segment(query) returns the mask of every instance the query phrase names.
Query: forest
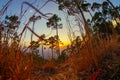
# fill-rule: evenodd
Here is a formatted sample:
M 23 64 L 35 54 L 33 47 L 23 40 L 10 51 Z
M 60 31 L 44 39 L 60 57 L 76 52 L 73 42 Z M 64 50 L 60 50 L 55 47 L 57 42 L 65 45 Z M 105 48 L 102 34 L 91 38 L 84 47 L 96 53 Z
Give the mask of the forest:
M 0 0 L 0 80 L 120 80 L 120 0 L 114 0 L 119 5 L 113 4 L 112 0 L 101 0 L 101 2 L 97 0 L 33 0 L 33 2 L 28 0 L 20 0 L 22 1 L 14 0 Z M 18 5 L 19 8 L 16 7 L 14 11 L 11 11 L 12 5 L 16 6 Z M 45 26 L 41 28 L 42 34 L 39 30 L 38 26 Z M 61 13 L 56 14 L 59 10 Z M 19 5 L 16 3 L 20 1 Z M 51 12 L 47 11 L 45 10 L 51 10 Z M 16 11 L 17 13 L 13 13 Z M 67 41 L 66 43 L 64 39 Z

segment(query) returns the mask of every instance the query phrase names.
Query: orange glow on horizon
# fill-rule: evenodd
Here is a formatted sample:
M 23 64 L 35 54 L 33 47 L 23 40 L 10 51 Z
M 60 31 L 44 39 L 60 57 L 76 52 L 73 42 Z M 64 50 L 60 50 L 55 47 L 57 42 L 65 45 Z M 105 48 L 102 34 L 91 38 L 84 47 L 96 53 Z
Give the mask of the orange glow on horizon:
M 21 42 L 21 46 L 26 46 L 26 47 L 30 45 L 30 40 L 26 39 L 24 40 L 26 41 Z M 60 47 L 64 47 L 71 44 L 70 43 L 69 41 L 63 41 L 63 44 L 59 44 Z

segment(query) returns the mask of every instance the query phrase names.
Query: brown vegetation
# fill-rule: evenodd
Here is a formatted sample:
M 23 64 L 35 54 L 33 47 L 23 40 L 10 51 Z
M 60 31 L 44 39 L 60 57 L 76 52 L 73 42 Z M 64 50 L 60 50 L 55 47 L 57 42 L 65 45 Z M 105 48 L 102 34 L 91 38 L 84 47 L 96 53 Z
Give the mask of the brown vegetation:
M 0 46 L 1 50 L 0 48 L 0 80 L 27 80 L 31 78 L 31 72 L 34 65 L 33 66 L 33 61 L 32 54 L 30 53 L 23 53 L 17 45 L 13 43 L 13 44 L 9 46 L 9 44 L 2 44 L 2 46 Z
M 85 45 L 85 47 L 81 49 L 79 54 L 73 54 L 64 62 L 60 64 L 56 63 L 53 63 L 54 61 L 46 63 L 39 67 L 42 67 L 40 75 L 43 75 L 44 73 L 44 76 L 40 76 L 39 79 L 42 80 L 48 79 L 53 80 L 51 79 L 56 80 L 86 80 L 92 76 L 93 72 L 94 74 L 96 70 L 101 69 L 100 73 L 99 73 L 95 79 L 90 79 L 88 80 L 93 80 L 106 79 L 104 80 L 110 79 L 114 79 L 114 77 L 118 77 L 116 71 L 114 71 L 116 67 L 117 68 L 119 69 L 120 62 L 119 64 L 120 58 L 120 53 L 119 55 L 120 50 L 120 46 L 117 38 L 111 38 L 110 40 L 106 40 L 100 39 L 99 44 L 100 45 L 96 44 L 95 46 L 90 47 L 90 45 Z M 92 45 L 94 44 L 93 42 Z M 117 65 L 114 65 L 115 64 Z

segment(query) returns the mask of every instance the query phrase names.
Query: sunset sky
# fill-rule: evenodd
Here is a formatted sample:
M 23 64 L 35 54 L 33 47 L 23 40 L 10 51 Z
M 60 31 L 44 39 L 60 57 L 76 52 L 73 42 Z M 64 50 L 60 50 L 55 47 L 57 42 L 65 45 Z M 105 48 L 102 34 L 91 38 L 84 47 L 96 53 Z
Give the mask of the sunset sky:
M 58 10 L 57 4 L 53 3 L 54 2 L 49 2 L 46 6 L 39 10 L 41 11 L 41 12 L 45 14 L 46 13 L 50 13 L 57 14 L 60 18 L 61 16 L 62 21 L 60 23 L 64 24 L 63 25 L 63 29 L 60 29 L 59 32 L 59 36 L 61 40 L 65 45 L 69 44 L 69 40 L 67 34 L 68 30 L 67 32 L 66 21 L 64 15 L 64 13 L 63 12 Z M 4 19 L 5 15 L 18 15 L 18 16 L 20 15 L 21 7 L 22 2 L 26 1 L 30 3 L 33 3 L 34 6 L 39 9 L 47 0 L 36 0 L 36 3 L 35 0 L 13 0 L 11 5 L 10 5 L 5 13 L 1 18 L 0 16 L 1 20 Z M 50 28 L 47 28 L 46 24 L 47 20 L 46 20 L 42 18 L 43 19 L 41 19 L 37 21 L 36 20 L 35 27 L 35 32 L 40 35 L 44 34 L 48 37 L 47 38 L 51 36 L 54 36 L 55 34 L 55 30 L 51 30 Z M 28 20 L 29 20 L 30 16 L 32 16 L 34 14 L 35 10 L 29 7 L 28 5 L 24 4 L 23 7 L 23 11 L 27 9 L 29 10 L 27 12 L 22 19 L 22 20 L 19 31 L 20 33 L 21 31 Z M 30 37 L 31 33 L 27 30 L 26 35 L 25 37 L 23 36 L 25 38 L 24 40 L 28 45 L 29 40 L 30 42 Z M 2 7 L 10 0 L 0 0 L 0 9 L 2 9 Z M 100 3 L 106 0 L 86 0 L 91 3 L 94 2 L 98 2 Z M 116 5 L 120 4 L 120 0 L 111 0 L 109 1 L 113 2 L 114 5 Z M 78 27 L 72 27 L 74 28 L 73 30 L 75 31 L 79 29 Z M 87 14 L 84 15 L 87 17 L 89 17 L 89 15 Z M 35 40 L 39 38 L 34 37 L 34 41 Z M 32 23 L 28 26 L 32 27 Z M 81 34 L 77 32 L 76 32 L 76 34 Z M 39 15 L 38 13 L 35 15 Z

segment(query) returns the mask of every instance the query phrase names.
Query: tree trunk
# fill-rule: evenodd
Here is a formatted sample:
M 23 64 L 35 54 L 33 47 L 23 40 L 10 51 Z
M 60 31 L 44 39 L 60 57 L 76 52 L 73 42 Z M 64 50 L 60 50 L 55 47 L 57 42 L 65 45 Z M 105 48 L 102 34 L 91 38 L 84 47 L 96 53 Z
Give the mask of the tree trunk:
M 52 60 L 53 58 L 53 48 L 51 48 L 52 52 Z
M 34 22 L 33 20 L 33 24 L 32 29 L 34 31 L 35 20 Z M 33 40 L 33 33 L 31 33 L 31 43 Z
M 44 54 L 43 49 L 43 45 L 41 46 L 42 48 L 42 56 L 44 60 Z
M 86 33 L 87 36 L 90 37 L 89 31 L 89 27 L 84 15 L 83 12 L 80 7 L 78 0 L 74 0 L 81 14 L 84 21 L 85 26 L 84 26 Z
M 54 49 L 54 45 L 52 41 L 51 50 L 52 54 L 52 58 L 53 60 Z
M 57 43 L 57 55 L 60 56 L 60 52 L 59 41 L 58 28 L 57 22 L 56 24 L 56 31 Z
M 90 14 L 91 18 L 93 17 L 91 12 L 90 11 L 89 9 L 88 13 Z

